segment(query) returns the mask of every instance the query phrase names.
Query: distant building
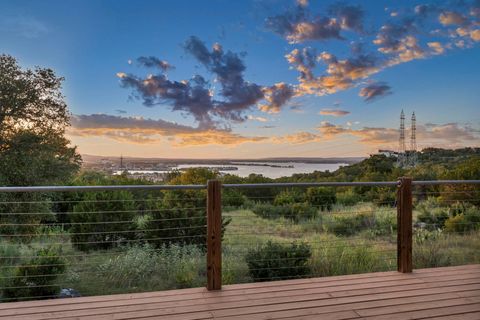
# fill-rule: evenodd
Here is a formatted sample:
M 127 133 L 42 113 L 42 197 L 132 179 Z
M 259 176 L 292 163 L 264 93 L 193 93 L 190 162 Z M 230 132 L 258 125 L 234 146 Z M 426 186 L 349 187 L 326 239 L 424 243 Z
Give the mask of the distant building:
M 384 155 L 388 157 L 398 157 L 398 152 L 392 150 L 380 149 L 377 154 L 382 155 Z

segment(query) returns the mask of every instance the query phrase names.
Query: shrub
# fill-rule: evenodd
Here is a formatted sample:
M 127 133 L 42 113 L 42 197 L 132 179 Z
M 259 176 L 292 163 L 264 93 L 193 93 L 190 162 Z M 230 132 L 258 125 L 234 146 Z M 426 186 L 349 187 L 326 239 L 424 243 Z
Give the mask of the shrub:
M 291 189 L 293 190 L 284 190 L 277 195 L 274 200 L 274 205 L 278 206 L 287 205 L 304 202 L 305 200 L 305 194 L 299 190 L 295 189 Z
M 306 243 L 298 243 L 294 242 L 288 245 L 277 243 L 270 241 L 265 244 L 255 249 L 248 252 L 245 258 L 249 269 L 249 272 L 254 281 L 266 281 L 286 279 L 297 278 L 310 275 L 310 269 L 308 265 L 308 261 L 312 254 L 310 246 Z
M 338 214 L 334 214 L 331 216 L 327 216 L 328 218 L 326 226 L 327 231 L 331 232 L 337 235 L 349 236 L 357 233 L 363 230 L 371 228 L 375 223 L 375 218 L 373 212 L 360 212 L 362 213 L 344 214 L 346 213 Z
M 42 194 L 32 193 L 0 193 L 0 234 L 11 241 L 27 243 L 33 239 L 39 231 L 40 224 L 54 221 L 54 216 L 50 211 L 51 204 L 46 196 Z
M 237 208 L 245 205 L 247 199 L 242 193 L 237 190 L 228 189 L 224 189 L 223 191 L 222 198 L 222 205 L 228 208 L 229 207 Z
M 268 219 L 274 219 L 282 217 L 289 219 L 296 222 L 307 219 L 315 217 L 317 213 L 317 209 L 306 203 L 295 203 L 287 205 L 276 206 L 269 204 L 261 203 L 254 206 L 252 210 L 257 216 Z
M 332 210 L 332 205 L 336 203 L 336 192 L 332 188 L 316 187 L 314 188 L 308 188 L 306 192 L 306 201 L 312 205 L 319 207 L 323 210 Z
M 28 298 L 50 298 L 58 294 L 60 288 L 55 282 L 59 274 L 65 273 L 66 265 L 66 261 L 62 258 L 58 256 L 58 252 L 51 248 L 39 250 L 34 258 L 28 261 L 23 265 L 17 266 L 14 273 L 13 279 L 3 291 L 3 297 L 12 300 L 24 300 Z
M 417 217 L 417 220 L 426 224 L 426 229 L 430 230 L 441 229 L 443 228 L 445 221 L 449 218 L 448 209 L 439 207 L 427 208 L 429 207 L 420 207 L 420 213 Z
M 394 234 L 397 229 L 397 216 L 394 212 L 386 210 L 381 210 L 379 211 L 375 212 L 374 219 L 376 220 L 372 229 L 372 234 L 376 236 L 384 236 Z
M 445 231 L 450 232 L 457 232 L 461 233 L 466 232 L 472 230 L 476 230 L 480 228 L 480 213 L 477 208 L 472 207 L 466 209 L 465 212 L 449 218 L 445 222 Z
M 352 206 L 362 201 L 362 196 L 356 193 L 351 189 L 349 189 L 349 190 L 342 193 L 337 193 L 336 196 L 336 202 L 339 204 L 346 206 Z
M 173 191 L 166 191 L 162 200 L 150 203 L 151 218 L 147 224 L 147 229 L 144 240 L 158 248 L 164 245 L 179 244 L 194 244 L 204 247 L 206 243 L 206 211 L 205 207 L 206 199 L 205 191 L 190 190 L 188 191 L 177 190 Z M 226 217 L 222 217 L 222 235 L 230 221 L 230 219 Z
M 73 246 L 83 251 L 107 249 L 117 246 L 125 240 L 129 241 L 134 239 L 135 235 L 134 231 L 135 227 L 133 221 L 136 215 L 136 207 L 131 193 L 124 191 L 116 191 L 114 192 L 102 192 L 88 193 L 84 195 L 84 202 L 77 203 L 73 208 L 74 214 L 71 215 L 71 219 L 72 225 L 70 230 Z

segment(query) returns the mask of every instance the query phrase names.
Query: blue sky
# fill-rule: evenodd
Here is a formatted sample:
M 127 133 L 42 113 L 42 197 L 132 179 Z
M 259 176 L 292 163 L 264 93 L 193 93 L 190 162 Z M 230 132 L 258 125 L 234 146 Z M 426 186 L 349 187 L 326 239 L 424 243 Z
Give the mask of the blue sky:
M 12 1 L 0 0 L 0 53 L 14 55 L 22 67 L 49 67 L 65 78 L 64 92 L 73 116 L 69 137 L 82 153 L 109 155 L 220 158 L 231 157 L 248 158 L 278 156 L 362 156 L 381 148 L 396 148 L 399 111 L 416 112 L 419 126 L 418 141 L 419 146 L 478 146 L 480 91 L 480 1 L 345 1 L 207 1 Z M 138 61 L 139 56 L 163 62 L 174 68 L 147 67 Z M 201 85 L 191 79 L 197 74 L 203 78 Z M 191 96 L 195 85 L 203 96 Z M 156 77 L 147 82 L 149 73 Z

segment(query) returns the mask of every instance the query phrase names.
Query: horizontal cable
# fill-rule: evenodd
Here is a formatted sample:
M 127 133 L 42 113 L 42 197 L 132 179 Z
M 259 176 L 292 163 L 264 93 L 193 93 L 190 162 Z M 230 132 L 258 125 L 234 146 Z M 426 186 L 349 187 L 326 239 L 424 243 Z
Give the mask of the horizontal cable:
M 98 241 L 73 242 L 70 242 L 71 245 L 88 244 L 104 244 L 111 243 L 140 242 L 148 241 L 165 240 L 176 239 L 193 238 L 197 238 L 206 237 L 206 235 L 191 235 L 193 236 L 189 236 L 167 237 L 152 238 L 146 239 L 118 239 L 114 240 Z M 53 245 L 63 245 L 67 243 L 63 242 L 49 242 L 47 243 L 39 243 L 37 244 L 42 244 L 50 246 Z
M 134 220 L 130 220 L 126 221 L 111 221 L 89 222 L 68 222 L 60 223 L 62 222 L 48 223 L 14 223 L 0 224 L 0 226 L 43 226 L 47 227 L 54 226 L 59 226 L 82 225 L 90 225 L 113 224 L 123 224 L 134 223 Z M 191 217 L 172 218 L 158 219 L 148 219 L 148 222 L 159 222 L 170 221 L 185 220 L 206 219 L 206 214 L 205 216 Z
M 141 232 L 163 231 L 168 230 L 180 230 L 195 229 L 206 228 L 206 225 L 202 225 L 200 226 L 176 227 L 169 228 L 155 229 L 140 229 L 128 230 L 108 231 L 86 232 L 80 232 L 60 233 L 54 234 L 56 233 L 42 234 L 11 234 L 13 235 L 5 234 L 0 234 L 0 237 L 10 238 L 11 237 L 29 237 L 38 236 L 42 237 L 59 236 L 66 236 L 91 235 L 114 234 L 132 233 Z
M 169 208 L 153 209 L 123 210 L 101 211 L 83 211 L 75 212 L 77 211 L 69 212 L 27 212 L 15 213 L 17 212 L 1 213 L 0 211 L 0 216 L 19 215 L 54 215 L 52 214 L 61 215 L 66 215 L 85 214 L 89 214 L 120 213 L 138 213 L 153 212 L 176 211 L 192 210 L 201 209 L 206 209 L 206 207 L 189 207 L 185 208 L 181 207 L 182 208 Z

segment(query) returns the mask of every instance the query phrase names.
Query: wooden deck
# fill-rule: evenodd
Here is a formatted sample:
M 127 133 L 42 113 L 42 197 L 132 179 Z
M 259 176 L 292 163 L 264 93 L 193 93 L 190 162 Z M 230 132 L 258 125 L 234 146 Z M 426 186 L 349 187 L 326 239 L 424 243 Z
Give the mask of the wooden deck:
M 4 303 L 0 304 L 0 320 L 71 319 L 89 319 L 93 320 L 116 319 L 233 319 L 320 319 L 324 320 L 341 319 L 436 319 L 440 320 L 473 319 L 480 320 L 480 265 L 463 266 L 416 270 L 411 274 L 402 274 L 395 272 L 387 272 L 307 279 L 257 283 L 224 286 L 222 291 L 210 292 L 203 288 L 199 288 L 145 293 L 22 302 Z

